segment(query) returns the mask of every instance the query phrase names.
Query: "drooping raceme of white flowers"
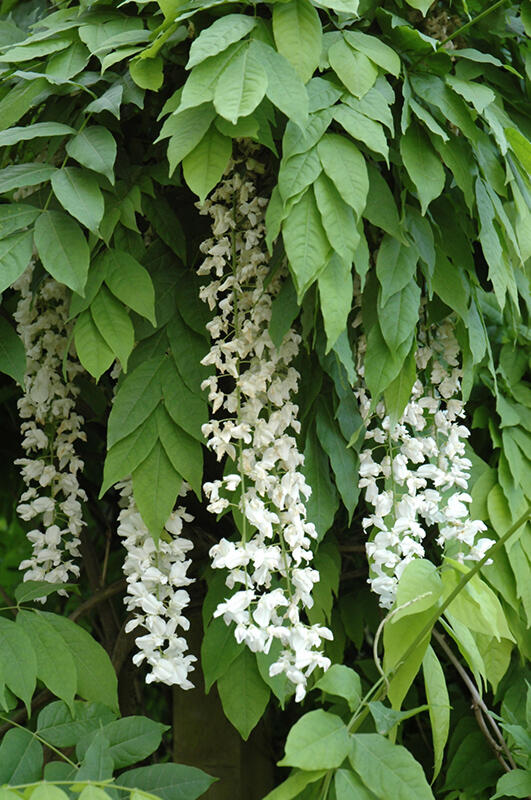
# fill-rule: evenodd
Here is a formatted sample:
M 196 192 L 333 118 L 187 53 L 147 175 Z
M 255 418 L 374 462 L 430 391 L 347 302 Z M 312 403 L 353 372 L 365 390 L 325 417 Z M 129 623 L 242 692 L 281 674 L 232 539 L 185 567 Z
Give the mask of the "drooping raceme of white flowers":
M 83 418 L 74 410 L 79 389 L 74 385 L 75 377 L 84 369 L 69 353 L 68 289 L 47 275 L 33 293 L 32 288 L 33 265 L 12 286 L 21 293 L 15 316 L 17 330 L 25 348 L 27 361 L 23 395 L 18 402 L 25 457 L 17 460 L 27 489 L 21 496 L 17 511 L 21 519 L 34 525 L 27 535 L 33 547 L 32 556 L 20 563 L 20 569 L 25 570 L 24 580 L 42 580 L 58 584 L 66 583 L 79 576 L 79 567 L 74 561 L 79 555 L 80 532 L 83 526 L 81 503 L 86 500 L 85 492 L 79 485 L 78 476 L 84 464 L 75 451 L 76 442 L 84 441 Z
M 146 683 L 161 682 L 170 685 L 177 685 L 184 689 L 194 688 L 188 676 L 197 657 L 186 653 L 188 645 L 177 629 L 189 630 L 189 622 L 183 613 L 191 599 L 185 588 L 194 581 L 186 574 L 191 561 L 186 559 L 186 555 L 193 547 L 192 542 L 181 535 L 184 524 L 193 520 L 182 505 L 175 508 L 167 521 L 159 542 L 155 542 L 144 523 L 135 503 L 132 491 L 132 481 L 128 480 L 116 485 L 120 492 L 122 509 L 118 518 L 118 533 L 126 550 L 126 555 L 123 568 L 127 581 L 126 609 L 135 615 L 127 624 L 125 629 L 128 633 L 139 626 L 146 632 L 136 637 L 135 641 L 139 651 L 132 658 L 137 667 L 145 661 L 151 668 L 146 677 Z M 184 483 L 179 496 L 184 496 L 189 488 Z
M 398 581 L 406 565 L 414 559 L 424 557 L 424 540 L 429 526 L 438 526 L 437 543 L 447 555 L 460 561 L 481 559 L 494 542 L 490 539 L 476 536 L 487 528 L 481 520 L 471 520 L 468 507 L 472 499 L 467 491 L 472 463 L 465 455 L 465 441 L 470 432 L 464 423 L 464 402 L 459 398 L 461 373 L 458 363 L 459 348 L 450 321 L 446 320 L 434 329 L 431 342 L 420 347 L 415 355 L 420 376 L 424 370 L 425 386 L 419 378 L 413 386 L 411 398 L 397 424 L 392 424 L 383 400 L 379 402 L 372 414 L 370 399 L 363 384 L 356 392 L 366 427 L 365 444 L 360 455 L 359 487 L 365 489 L 365 500 L 375 511 L 361 522 L 371 536 L 366 548 L 371 573 L 370 586 L 380 597 L 380 605 L 388 609 L 393 605 Z M 360 354 L 359 373 L 363 377 L 363 350 Z
M 279 658 L 270 666 L 270 675 L 284 673 L 296 687 L 296 701 L 305 696 L 307 678 L 316 666 L 326 669 L 331 662 L 321 653 L 322 641 L 333 637 L 326 627 L 304 623 L 300 612 L 312 606 L 312 589 L 320 574 L 309 565 L 312 559 L 311 541 L 317 537 L 314 525 L 306 520 L 305 502 L 311 491 L 300 469 L 304 461 L 293 434 L 299 433 L 298 408 L 290 399 L 297 388 L 299 374 L 290 364 L 297 353 L 300 337 L 290 329 L 277 350 L 268 333 L 272 301 L 281 285 L 278 275 L 268 282 L 269 260 L 265 244 L 264 212 L 268 201 L 257 193 L 257 183 L 264 168 L 250 156 L 232 164 L 229 171 L 200 211 L 212 217 L 212 237 L 200 245 L 205 257 L 198 274 L 211 278 L 199 295 L 217 313 L 207 326 L 212 340 L 211 350 L 202 363 L 216 367 L 216 374 L 204 381 L 215 417 L 202 428 L 209 447 L 219 460 L 228 457 L 224 478 L 204 484 L 210 511 L 217 514 L 232 506 L 242 517 L 240 538 L 232 542 L 224 538 L 210 550 L 213 567 L 228 570 L 227 587 L 238 590 L 218 606 L 214 614 L 235 625 L 235 638 L 255 652 L 268 653 L 274 639 L 283 645 Z

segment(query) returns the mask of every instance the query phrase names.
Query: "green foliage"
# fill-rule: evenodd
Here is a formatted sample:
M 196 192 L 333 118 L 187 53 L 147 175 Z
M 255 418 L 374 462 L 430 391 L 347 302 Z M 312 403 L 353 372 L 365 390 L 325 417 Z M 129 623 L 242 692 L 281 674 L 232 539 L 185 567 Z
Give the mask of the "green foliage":
M 449 559 L 436 568 L 430 550 L 404 568 L 391 614 L 381 616 L 365 586 L 363 507 L 357 484 L 363 425 L 352 389 L 358 376 L 353 344 L 361 331 L 366 336 L 365 377 L 374 408 L 382 397 L 393 421 L 402 414 L 416 379 L 415 349 L 418 319 L 432 324 L 452 314 L 457 326 L 471 434 L 465 455 L 472 461 L 472 516 L 489 525 L 488 535 L 500 541 L 527 509 L 530 501 L 529 268 L 531 253 L 531 129 L 528 110 L 531 20 L 529 3 L 338 0 L 287 0 L 249 8 L 228 3 L 149 2 L 49 4 L 35 0 L 4 0 L 0 5 L 0 293 L 0 371 L 23 387 L 27 356 L 15 329 L 13 284 L 36 259 L 35 283 L 46 272 L 71 290 L 72 347 L 90 377 L 79 383 L 82 412 L 91 427 L 87 447 L 88 539 L 99 548 L 96 560 L 118 578 L 118 547 L 107 537 L 117 515 L 113 485 L 132 475 L 135 501 L 156 542 L 186 480 L 200 502 L 202 480 L 218 476 L 217 466 L 203 459 L 201 427 L 208 418 L 203 382 L 208 313 L 198 298 L 197 263 L 206 228 L 193 206 L 215 189 L 232 157 L 234 140 L 253 139 L 266 162 L 267 238 L 273 271 L 286 263 L 290 273 L 274 303 L 269 335 L 277 346 L 292 325 L 302 334 L 299 444 L 311 493 L 306 512 L 319 531 L 314 563 L 320 575 L 308 621 L 332 627 L 331 669 L 312 675 L 309 705 L 291 715 L 283 765 L 295 769 L 267 798 L 441 798 L 525 797 L 529 794 L 526 684 L 519 664 L 528 657 L 531 614 L 529 522 L 505 540 L 478 572 Z M 208 790 L 214 779 L 194 767 L 160 761 L 112 775 L 153 755 L 167 726 L 133 713 L 118 719 L 117 675 L 97 636 L 109 646 L 123 622 L 117 603 L 106 608 L 118 625 L 106 633 L 105 613 L 91 615 L 85 629 L 67 618 L 79 600 L 63 605 L 49 585 L 29 581 L 14 590 L 16 618 L 0 615 L 0 705 L 9 719 L 21 700 L 29 714 L 39 688 L 59 698 L 31 716 L 27 729 L 11 727 L 0 743 L 0 799 L 63 800 L 77 791 L 83 800 L 155 795 L 166 800 L 192 800 Z M 207 693 L 216 683 L 225 716 L 245 740 L 269 708 L 277 748 L 288 719 L 274 716 L 291 694 L 285 679 L 268 674 L 277 652 L 255 655 L 236 643 L 233 629 L 210 614 L 227 589 L 209 577 L 201 660 Z M 459 664 L 470 673 L 508 742 L 506 774 L 469 713 L 470 700 L 431 631 L 439 623 Z M 15 489 L 7 477 L 0 494 L 2 576 L 18 565 L 4 551 L 24 535 L 12 521 Z M 193 541 L 201 565 L 214 540 L 235 535 L 238 513 L 209 525 L 199 513 Z M 7 380 L 0 392 L 9 433 L 16 390 Z M 122 369 L 112 406 L 108 372 L 116 360 Z M 52 612 L 20 607 L 45 596 Z M 98 581 L 81 587 L 82 601 L 101 589 Z M 149 694 L 148 712 L 168 720 Z M 21 454 L 7 440 L 5 464 Z M 3 587 L 9 599 L 16 580 Z M 433 768 L 432 789 L 424 777 Z

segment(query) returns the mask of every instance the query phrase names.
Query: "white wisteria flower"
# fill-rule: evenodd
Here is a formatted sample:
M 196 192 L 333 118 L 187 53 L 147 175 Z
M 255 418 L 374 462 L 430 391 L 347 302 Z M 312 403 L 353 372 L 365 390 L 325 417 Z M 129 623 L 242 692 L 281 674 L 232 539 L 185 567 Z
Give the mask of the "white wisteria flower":
M 375 512 L 363 519 L 362 525 L 371 535 L 366 547 L 370 568 L 369 585 L 380 597 L 381 607 L 392 608 L 398 581 L 408 562 L 425 556 L 424 541 L 430 527 L 437 526 L 436 542 L 447 555 L 460 561 L 481 559 L 495 541 L 476 536 L 487 529 L 482 521 L 469 519 L 469 505 L 473 499 L 467 491 L 472 463 L 465 455 L 465 441 L 470 432 L 464 423 L 464 402 L 460 399 L 461 371 L 459 364 L 459 349 L 450 320 L 446 320 L 430 331 L 430 343 L 423 341 L 416 354 L 419 375 L 413 387 L 410 400 L 397 424 L 393 424 L 382 400 L 373 411 L 366 387 L 361 383 L 356 391 L 366 426 L 365 444 L 360 456 L 359 486 L 365 490 L 365 501 Z M 358 373 L 363 377 L 364 345 L 359 348 Z
M 197 657 L 187 653 L 188 647 L 186 639 L 180 634 L 179 629 L 188 631 L 190 624 L 184 613 L 190 602 L 190 596 L 185 588 L 194 581 L 186 574 L 191 561 L 186 556 L 193 547 L 193 543 L 182 535 L 183 525 L 192 521 L 193 517 L 180 505 L 175 508 L 167 521 L 159 542 L 155 542 L 143 521 L 134 500 L 131 480 L 127 480 L 115 486 L 120 492 L 122 508 L 118 518 L 118 533 L 126 550 L 123 570 L 127 580 L 127 594 L 124 601 L 127 609 L 134 616 L 127 622 L 125 630 L 129 632 L 139 627 L 144 631 L 134 639 L 139 650 L 133 657 L 133 662 L 137 666 L 145 662 L 150 666 L 145 682 L 159 682 L 187 689 L 194 688 L 188 676 Z M 179 496 L 184 497 L 189 487 L 184 483 Z
M 212 566 L 228 570 L 226 586 L 237 591 L 218 606 L 214 614 L 235 625 L 235 637 L 255 652 L 268 653 L 274 639 L 282 644 L 280 656 L 270 667 L 271 676 L 283 672 L 295 685 L 298 702 L 305 696 L 307 678 L 316 667 L 326 669 L 331 662 L 322 653 L 323 640 L 333 638 L 327 627 L 306 624 L 300 614 L 313 604 L 311 593 L 320 573 L 308 566 L 313 557 L 311 546 L 317 535 L 314 525 L 306 519 L 305 501 L 312 492 L 300 470 L 304 459 L 298 449 L 295 434 L 299 433 L 298 408 L 291 399 L 298 386 L 299 374 L 290 364 L 298 352 L 300 337 L 293 329 L 288 330 L 278 348 L 273 344 L 269 332 L 272 302 L 280 290 L 282 275 L 269 276 L 269 258 L 265 244 L 264 215 L 268 200 L 258 194 L 257 185 L 264 168 L 249 154 L 235 162 L 200 211 L 212 217 L 212 236 L 200 245 L 205 257 L 198 271 L 200 276 L 209 276 L 210 282 L 201 287 L 200 296 L 216 314 L 207 325 L 213 344 L 202 364 L 214 366 L 216 373 L 203 382 L 215 416 L 202 428 L 208 444 L 219 460 L 227 459 L 225 477 L 203 484 L 210 512 L 218 514 L 233 506 L 241 516 L 240 538 L 233 542 L 223 539 L 211 548 Z
M 85 492 L 79 485 L 78 476 L 84 466 L 76 451 L 76 443 L 87 439 L 83 430 L 84 419 L 76 412 L 76 400 L 79 390 L 73 382 L 83 369 L 69 350 L 71 327 L 68 322 L 68 289 L 46 275 L 34 292 L 32 286 L 34 266 L 30 266 L 12 287 L 21 292 L 14 319 L 26 352 L 26 369 L 23 395 L 17 403 L 21 420 L 22 446 L 27 456 L 16 460 L 27 488 L 21 497 L 16 511 L 21 519 L 34 525 L 27 535 L 33 547 L 31 557 L 22 561 L 20 569 L 25 570 L 24 579 L 64 584 L 79 576 L 79 566 L 74 562 L 79 556 L 80 533 L 84 524 L 82 517 L 82 502 L 86 500 Z

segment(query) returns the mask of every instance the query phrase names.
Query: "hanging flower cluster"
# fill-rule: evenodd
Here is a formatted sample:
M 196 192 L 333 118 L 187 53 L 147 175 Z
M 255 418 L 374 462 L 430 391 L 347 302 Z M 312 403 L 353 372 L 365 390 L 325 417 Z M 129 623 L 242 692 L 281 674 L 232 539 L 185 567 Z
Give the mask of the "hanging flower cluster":
M 192 542 L 181 535 L 184 524 L 193 520 L 183 506 L 178 506 L 170 516 L 160 539 L 156 544 L 143 521 L 133 498 L 132 481 L 128 480 L 116 485 L 120 492 L 122 509 L 118 518 L 118 533 L 122 538 L 126 553 L 123 570 L 127 578 L 127 595 L 124 601 L 128 612 L 135 614 L 125 627 L 127 633 L 140 626 L 147 632 L 135 638 L 139 652 L 133 656 L 133 662 L 138 666 L 145 661 L 152 668 L 146 677 L 147 684 L 155 681 L 187 689 L 194 688 L 188 677 L 196 657 L 186 653 L 188 646 L 186 640 L 178 634 L 178 629 L 189 630 L 189 621 L 183 614 L 191 599 L 185 588 L 194 581 L 186 574 L 191 561 L 186 559 L 186 555 L 193 547 Z M 184 483 L 179 496 L 184 496 L 189 488 Z
M 24 580 L 43 580 L 53 583 L 68 583 L 71 578 L 79 576 L 79 567 L 74 561 L 79 555 L 80 532 L 83 526 L 81 503 L 86 500 L 85 492 L 79 485 L 78 474 L 83 468 L 83 462 L 76 453 L 75 443 L 86 439 L 83 429 L 83 418 L 74 410 L 79 389 L 74 385 L 74 379 L 84 368 L 69 354 L 68 289 L 47 276 L 32 293 L 33 266 L 30 266 L 12 287 L 21 293 L 15 316 L 17 330 L 25 348 L 27 361 L 23 395 L 17 403 L 21 420 L 22 446 L 27 455 L 14 463 L 21 465 L 21 473 L 27 488 L 21 497 L 16 511 L 24 522 L 32 521 L 35 527 L 26 534 L 33 547 L 32 556 L 20 563 L 20 569 L 25 571 Z
M 211 216 L 213 236 L 200 245 L 205 258 L 199 269 L 200 276 L 209 276 L 210 282 L 201 289 L 200 297 L 217 313 L 207 326 L 213 342 L 203 364 L 215 366 L 216 373 L 204 381 L 215 417 L 202 428 L 209 447 L 220 460 L 227 456 L 225 478 L 204 484 L 210 512 L 218 514 L 230 507 L 241 517 L 239 541 L 222 540 L 210 550 L 213 568 L 228 569 L 227 586 L 238 591 L 219 605 L 213 616 L 222 616 L 226 624 L 235 623 L 235 637 L 253 651 L 268 653 L 274 639 L 282 644 L 281 656 L 270 666 L 270 675 L 284 673 L 296 686 L 296 701 L 304 698 L 307 678 L 316 666 L 326 669 L 331 662 L 321 652 L 322 640 L 333 638 L 328 628 L 304 623 L 300 613 L 314 604 L 310 593 L 320 574 L 308 564 L 312 558 L 311 542 L 317 537 L 314 525 L 306 520 L 305 500 L 312 492 L 300 470 L 303 460 L 293 434 L 299 432 L 298 407 L 290 400 L 297 387 L 299 375 L 290 364 L 298 350 L 300 336 L 290 329 L 277 350 L 268 333 L 272 301 L 281 286 L 279 275 L 271 279 L 265 242 L 264 213 L 268 200 L 257 193 L 257 181 L 264 168 L 250 156 L 232 164 L 229 171 L 200 211 Z
M 371 402 L 364 387 L 356 391 L 366 426 L 365 445 L 360 456 L 359 486 L 365 490 L 365 500 L 375 511 L 361 522 L 372 535 L 366 547 L 371 573 L 369 580 L 372 588 L 380 597 L 380 605 L 388 609 L 393 605 L 397 583 L 406 565 L 415 558 L 424 556 L 424 541 L 428 526 L 438 526 L 437 542 L 446 554 L 460 561 L 481 559 L 494 542 L 490 539 L 476 536 L 487 528 L 482 521 L 470 519 L 468 504 L 473 500 L 467 491 L 472 463 L 465 455 L 465 441 L 470 432 L 463 423 L 464 405 L 459 397 L 461 373 L 458 363 L 459 349 L 450 320 L 435 328 L 433 339 L 421 345 L 416 354 L 417 368 L 426 375 L 426 387 L 418 378 L 413 386 L 411 398 L 397 424 L 392 424 L 382 400 L 371 414 Z M 363 376 L 363 363 L 359 364 L 359 372 Z

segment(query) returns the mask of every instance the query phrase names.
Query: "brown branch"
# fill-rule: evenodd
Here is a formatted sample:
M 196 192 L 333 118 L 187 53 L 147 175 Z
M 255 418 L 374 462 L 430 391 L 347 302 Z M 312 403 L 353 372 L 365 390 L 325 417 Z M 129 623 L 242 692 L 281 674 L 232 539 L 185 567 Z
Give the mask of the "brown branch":
M 432 633 L 434 638 L 450 661 L 469 690 L 472 700 L 472 707 L 479 727 L 495 756 L 506 772 L 510 772 L 517 767 L 501 731 L 483 700 L 477 687 L 448 645 L 444 636 L 434 629 Z M 494 739 L 485 722 L 489 723 L 497 739 Z M 502 755 L 502 750 L 507 758 L 506 762 Z
M 73 611 L 69 616 L 69 617 L 73 622 L 88 612 L 101 603 L 107 600 L 111 597 L 126 590 L 127 583 L 125 578 L 123 578 L 98 590 L 90 597 Z

